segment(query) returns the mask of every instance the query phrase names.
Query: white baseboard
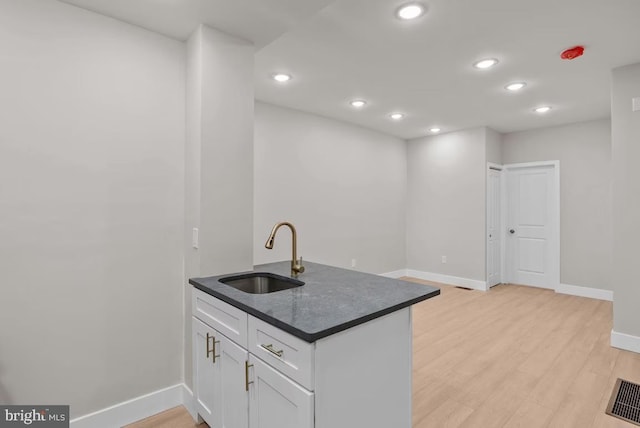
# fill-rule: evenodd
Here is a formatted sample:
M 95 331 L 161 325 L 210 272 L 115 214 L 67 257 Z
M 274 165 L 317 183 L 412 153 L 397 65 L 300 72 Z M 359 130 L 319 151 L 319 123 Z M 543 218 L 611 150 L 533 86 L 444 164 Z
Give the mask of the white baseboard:
M 609 301 L 613 301 L 613 291 L 609 290 L 578 286 L 566 284 L 559 284 L 555 291 L 558 293 L 590 298 L 601 300 Z
M 430 281 L 470 288 L 482 291 L 487 291 L 488 289 L 486 281 L 475 280 L 471 279 L 447 275 L 409 269 L 402 269 L 396 271 L 380 274 L 382 276 L 392 278 L 399 278 L 403 276 L 407 276 Z M 613 291 L 604 289 L 600 289 L 566 284 L 560 284 L 555 290 L 558 293 L 609 301 L 613 301 Z M 554 290 L 555 288 L 551 287 L 528 285 L 534 287 Z
M 194 420 L 197 420 L 197 413 L 196 406 L 193 391 L 184 384 L 182 384 L 183 390 L 183 405 L 187 410 Z
M 193 393 L 183 384 L 179 384 L 150 393 L 115 405 L 81 417 L 75 418 L 70 421 L 71 428 L 107 428 L 120 427 L 140 420 L 180 405 L 185 405 L 193 416 Z M 187 406 L 187 402 L 191 403 L 190 410 Z
M 517 285 L 529 287 L 544 289 L 556 291 L 557 287 L 553 285 L 549 285 L 531 284 L 521 284 L 517 283 L 513 285 Z
M 482 291 L 487 291 L 487 285 L 486 281 L 483 281 L 440 274 L 407 269 L 406 272 L 406 276 L 408 276 L 420 279 L 463 287 L 469 288 Z
M 386 273 L 379 274 L 379 276 L 387 277 L 396 279 L 405 276 L 407 276 L 407 271 L 406 269 L 402 269 L 400 270 L 394 271 Z
M 617 332 L 612 329 L 611 336 L 611 346 L 617 348 L 637 353 L 640 353 L 640 337 Z

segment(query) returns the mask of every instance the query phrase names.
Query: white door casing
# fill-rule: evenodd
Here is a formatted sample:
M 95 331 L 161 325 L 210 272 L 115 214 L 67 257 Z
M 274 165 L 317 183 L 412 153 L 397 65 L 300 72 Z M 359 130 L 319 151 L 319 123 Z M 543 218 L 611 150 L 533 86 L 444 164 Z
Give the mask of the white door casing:
M 502 171 L 500 166 L 489 164 L 487 175 L 487 215 L 486 238 L 487 246 L 486 250 L 487 272 L 487 287 L 492 287 L 502 282 L 502 199 Z
M 560 213 L 559 200 L 559 161 L 505 165 L 506 177 L 507 212 L 506 225 L 506 265 L 507 281 L 511 283 L 554 289 L 559 285 L 559 217 Z

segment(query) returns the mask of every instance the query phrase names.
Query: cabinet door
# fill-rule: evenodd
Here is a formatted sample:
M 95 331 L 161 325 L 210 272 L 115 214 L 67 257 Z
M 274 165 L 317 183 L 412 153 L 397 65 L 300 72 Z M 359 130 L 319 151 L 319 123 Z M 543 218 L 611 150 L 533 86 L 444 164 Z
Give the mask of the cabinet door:
M 220 367 L 219 377 L 216 381 L 217 385 L 220 389 L 221 399 L 221 428 L 248 428 L 249 423 L 248 404 L 248 396 L 246 380 L 245 365 L 247 364 L 248 352 L 221 334 L 216 331 L 216 340 L 220 341 L 219 345 L 216 349 L 220 355 L 216 357 L 216 365 Z
M 220 419 L 215 417 L 221 415 L 220 402 L 220 388 L 216 388 L 216 380 L 219 376 L 219 365 L 214 364 L 213 359 L 213 348 L 215 340 L 215 331 L 210 327 L 194 317 L 192 318 L 193 350 L 193 374 L 194 396 L 196 400 L 196 410 L 199 415 L 211 428 L 218 428 L 220 425 Z
M 250 428 L 312 428 L 314 423 L 313 394 L 269 366 L 254 356 L 250 354 L 250 364 L 249 377 L 252 382 L 249 393 Z

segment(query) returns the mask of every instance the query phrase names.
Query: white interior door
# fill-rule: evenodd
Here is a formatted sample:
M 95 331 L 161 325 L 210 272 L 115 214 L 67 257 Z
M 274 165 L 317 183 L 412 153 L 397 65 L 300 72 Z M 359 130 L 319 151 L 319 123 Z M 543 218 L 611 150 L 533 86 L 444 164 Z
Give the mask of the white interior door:
M 508 281 L 512 283 L 555 289 L 559 282 L 559 185 L 558 162 L 553 162 L 542 165 L 515 165 L 505 166 L 507 171 L 507 218 L 506 222 L 507 234 L 507 263 Z
M 502 229 L 501 220 L 501 212 L 502 208 L 501 201 L 501 181 L 502 171 L 490 168 L 488 171 L 487 182 L 487 286 L 492 287 L 502 282 L 501 274 L 502 268 L 502 254 L 501 247 L 502 243 L 501 236 Z

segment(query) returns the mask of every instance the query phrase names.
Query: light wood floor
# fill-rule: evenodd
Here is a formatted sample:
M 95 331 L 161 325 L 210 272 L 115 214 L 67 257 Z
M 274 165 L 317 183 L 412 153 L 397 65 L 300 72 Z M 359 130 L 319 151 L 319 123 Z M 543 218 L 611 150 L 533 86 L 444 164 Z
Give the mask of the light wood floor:
M 552 291 L 512 285 L 500 285 L 486 293 L 443 286 L 441 295 L 414 306 L 414 365 L 413 428 L 474 427 L 480 428 L 503 427 L 573 427 L 580 428 L 635 427 L 631 424 L 609 416 L 604 413 L 616 378 L 620 377 L 640 384 L 640 355 L 611 348 L 609 344 L 612 321 L 612 306 L 610 302 L 557 294 Z M 128 428 L 184 428 L 196 426 L 184 408 L 179 407 L 134 424 Z

